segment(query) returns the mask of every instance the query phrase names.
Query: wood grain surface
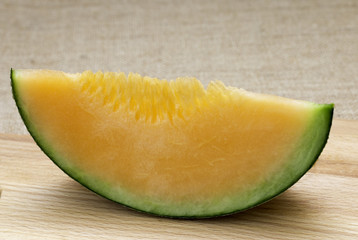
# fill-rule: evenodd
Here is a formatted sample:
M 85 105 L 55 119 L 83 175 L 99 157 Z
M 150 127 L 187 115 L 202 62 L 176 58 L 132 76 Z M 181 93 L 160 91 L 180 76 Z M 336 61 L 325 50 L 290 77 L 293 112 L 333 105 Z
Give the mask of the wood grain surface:
M 78 72 L 88 69 L 133 72 L 160 78 L 172 79 L 181 76 L 196 76 L 206 85 L 212 80 L 219 79 L 229 85 L 254 91 L 323 103 L 335 103 L 335 118 L 358 119 L 358 43 L 358 0 L 277 1 L 273 0 L 256 1 L 214 0 L 135 1 L 116 0 L 0 0 L 0 203 L 0 240 L 25 239 L 248 239 L 358 239 L 358 121 L 335 120 L 330 140 L 318 162 L 296 185 L 272 201 L 242 213 L 220 218 L 196 221 L 173 220 L 154 217 L 135 212 L 96 195 L 65 175 L 42 153 L 29 136 L 12 134 L 23 134 L 27 133 L 12 98 L 9 75 L 10 68 L 39 68 Z
M 269 202 L 247 211 L 229 216 L 203 220 L 177 220 L 161 218 L 133 211 L 98 196 L 70 178 L 54 165 L 40 150 L 29 136 L 5 134 L 0 134 L 0 186 L 2 191 L 0 201 L 0 238 L 5 240 L 20 239 L 24 240 L 31 239 L 136 239 L 358 239 L 358 121 L 334 120 L 332 131 L 327 145 L 315 166 L 296 184 L 286 192 Z

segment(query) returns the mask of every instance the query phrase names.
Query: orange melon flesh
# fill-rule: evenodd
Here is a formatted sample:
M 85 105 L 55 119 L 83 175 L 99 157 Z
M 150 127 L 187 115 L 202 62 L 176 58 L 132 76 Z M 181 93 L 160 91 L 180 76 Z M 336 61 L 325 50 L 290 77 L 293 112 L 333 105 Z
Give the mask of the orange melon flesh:
M 12 74 L 14 96 L 24 121 L 35 140 L 48 156 L 69 175 L 94 191 L 110 199 L 139 210 L 170 217 L 205 217 L 225 214 L 246 209 L 274 197 L 297 181 L 314 163 L 326 143 L 332 119 L 333 105 L 324 105 L 249 92 L 226 86 L 220 82 L 211 82 L 206 90 L 196 78 L 180 78 L 174 81 L 159 80 L 134 74 L 93 72 L 88 71 L 78 74 L 67 74 L 62 72 L 46 70 L 15 70 Z

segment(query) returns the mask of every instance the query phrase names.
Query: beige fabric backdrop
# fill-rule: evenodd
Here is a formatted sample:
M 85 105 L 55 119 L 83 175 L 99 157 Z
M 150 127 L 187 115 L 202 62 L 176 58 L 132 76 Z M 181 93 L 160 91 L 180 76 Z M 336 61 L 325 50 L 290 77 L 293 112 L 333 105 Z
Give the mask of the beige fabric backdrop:
M 75 72 L 86 70 L 119 70 L 136 72 L 146 75 L 170 79 L 180 76 L 195 76 L 206 84 L 211 80 L 219 79 L 230 85 L 243 88 L 248 90 L 325 103 L 335 102 L 336 106 L 335 118 L 358 119 L 358 1 L 197 1 L 193 0 L 179 1 L 74 1 L 70 0 L 44 1 L 35 0 L 29 1 L 0 0 L 0 132 L 11 133 L 26 133 L 11 96 L 9 76 L 10 68 L 44 68 Z

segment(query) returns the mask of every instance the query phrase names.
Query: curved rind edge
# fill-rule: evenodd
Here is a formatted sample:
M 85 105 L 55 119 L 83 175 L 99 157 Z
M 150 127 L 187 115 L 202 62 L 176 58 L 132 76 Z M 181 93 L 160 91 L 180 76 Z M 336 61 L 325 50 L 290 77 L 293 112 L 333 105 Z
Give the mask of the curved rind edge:
M 62 157 L 56 157 L 55 151 L 53 150 L 51 146 L 47 146 L 36 132 L 35 127 L 31 123 L 26 114 L 26 112 L 22 107 L 20 103 L 21 100 L 17 93 L 17 89 L 15 75 L 16 70 L 11 68 L 10 74 L 12 91 L 13 96 L 20 115 L 28 131 L 38 146 L 51 160 L 57 166 L 65 173 L 73 179 L 88 189 L 105 198 L 118 203 L 124 206 L 134 210 L 156 216 L 162 217 L 182 219 L 197 219 L 210 218 L 224 216 L 244 211 L 262 204 L 276 197 L 284 192 L 302 178 L 309 169 L 314 165 L 324 148 L 327 142 L 332 124 L 334 108 L 334 104 L 321 104 L 319 110 L 324 111 L 324 118 L 327 122 L 327 125 L 324 137 L 322 142 L 316 152 L 315 156 L 309 161 L 310 165 L 301 172 L 298 177 L 292 180 L 286 187 L 275 193 L 243 209 L 239 209 L 234 211 L 220 213 L 213 215 L 187 216 L 189 215 L 181 216 L 176 216 L 163 214 L 154 212 L 150 212 L 129 206 L 109 197 L 105 195 L 104 191 L 97 190 L 100 188 L 106 188 L 108 184 L 102 181 L 94 179 L 89 183 L 92 176 L 85 177 L 86 173 L 82 173 L 82 170 L 71 168 L 66 168 L 65 164 L 61 164 L 62 161 L 58 159 Z M 92 187 L 95 182 L 98 187 Z

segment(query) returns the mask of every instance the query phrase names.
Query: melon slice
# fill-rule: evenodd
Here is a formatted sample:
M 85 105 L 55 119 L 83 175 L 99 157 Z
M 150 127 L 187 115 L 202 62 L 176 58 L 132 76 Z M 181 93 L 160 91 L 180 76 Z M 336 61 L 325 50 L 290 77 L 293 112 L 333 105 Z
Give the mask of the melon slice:
M 325 146 L 330 130 L 333 113 L 333 104 L 319 104 L 248 92 L 244 90 L 226 86 L 220 81 L 211 82 L 206 89 L 196 78 L 179 78 L 172 81 L 160 80 L 131 73 L 127 76 L 123 73 L 85 71 L 81 73 L 71 74 L 48 70 L 11 70 L 13 95 L 26 127 L 36 142 L 52 161 L 71 177 L 86 187 L 107 198 L 137 210 L 168 217 L 199 218 L 224 215 L 248 209 L 264 202 L 283 192 L 301 178 L 312 166 Z

